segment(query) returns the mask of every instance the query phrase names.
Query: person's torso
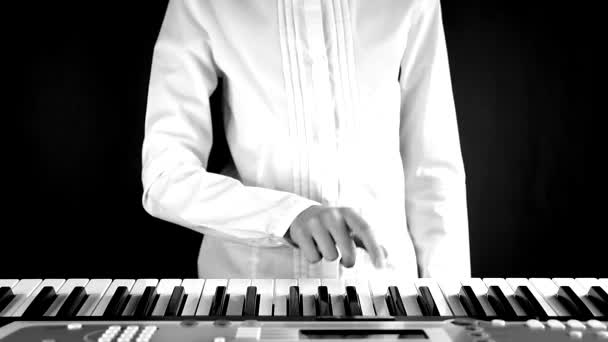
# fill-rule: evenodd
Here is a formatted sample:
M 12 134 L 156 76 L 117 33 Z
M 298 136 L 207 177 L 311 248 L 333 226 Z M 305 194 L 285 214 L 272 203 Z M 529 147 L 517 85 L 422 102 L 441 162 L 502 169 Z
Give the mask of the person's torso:
M 292 192 L 330 206 L 352 207 L 367 220 L 387 249 L 392 263 L 411 276 L 416 276 L 415 252 L 408 233 L 405 213 L 403 171 L 399 140 L 400 104 L 399 67 L 406 43 L 410 15 L 415 6 L 413 1 L 391 0 L 287 0 L 265 1 L 216 0 L 196 2 L 201 24 L 208 34 L 214 60 L 224 83 L 224 115 L 226 136 L 234 162 L 235 176 L 247 186 L 256 186 Z M 371 266 L 364 252 L 359 253 L 357 267 L 349 270 L 340 268 L 336 262 L 310 265 L 293 248 L 256 248 L 207 236 L 204 240 L 199 259 L 199 275 L 207 277 L 247 277 L 252 278 L 335 277 L 369 271 Z

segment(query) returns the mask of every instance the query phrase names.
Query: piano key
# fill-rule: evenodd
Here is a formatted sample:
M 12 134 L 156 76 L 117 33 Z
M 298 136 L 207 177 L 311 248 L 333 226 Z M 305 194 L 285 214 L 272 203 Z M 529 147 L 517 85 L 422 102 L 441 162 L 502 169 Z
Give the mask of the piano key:
M 41 289 L 24 312 L 22 317 L 28 319 L 37 319 L 42 316 L 57 297 L 55 288 L 51 286 L 46 286 Z
M 257 287 L 253 286 L 249 286 L 246 291 L 244 304 L 242 312 L 242 316 L 257 316 L 258 298 Z
M 226 287 L 229 282 L 225 279 L 206 279 L 203 288 L 198 306 L 196 310 L 196 316 L 206 316 L 210 314 L 210 313 L 217 287 L 221 286 Z
M 487 317 L 486 313 L 475 293 L 472 287 L 468 285 L 463 285 L 461 289 L 459 294 L 461 302 L 467 313 L 469 317 L 483 318 Z
M 52 317 L 56 316 L 59 311 L 61 307 L 67 299 L 71 292 L 77 287 L 84 287 L 89 281 L 89 279 L 67 279 L 57 292 L 57 296 L 55 300 L 43 316 Z
M 555 317 L 556 314 L 553 308 L 546 302 L 544 298 L 536 289 L 530 282 L 527 278 L 507 278 L 506 280 L 509 285 L 514 291 L 517 296 L 517 289 L 521 286 L 526 287 L 530 294 L 536 300 L 532 304 L 538 303 L 540 310 L 536 310 L 538 311 L 542 310 L 542 312 L 538 312 L 539 315 L 545 317 Z
M 498 286 L 504 295 L 507 299 L 509 303 L 510 308 L 515 312 L 518 317 L 525 317 L 526 315 L 525 311 L 523 310 L 515 297 L 515 294 L 513 290 L 509 285 L 505 279 L 501 278 L 484 278 L 483 280 L 487 287 L 494 286 Z
M 84 316 L 85 317 L 92 316 L 94 310 L 101 300 L 112 282 L 112 279 L 91 279 L 87 284 L 85 288 L 86 294 L 87 292 L 87 297 L 84 303 L 76 315 L 80 317 Z
M 354 286 L 346 286 L 346 293 L 345 304 L 346 314 L 350 316 L 362 316 L 362 310 L 357 291 Z
M 24 313 L 40 292 L 43 289 L 47 287 L 52 287 L 55 292 L 56 293 L 66 280 L 63 279 L 45 279 L 39 283 L 39 284 L 21 304 L 17 309 L 12 312 L 11 316 L 16 317 L 21 317 Z M 40 313 L 40 317 L 41 315 L 44 313 Z
M 417 289 L 412 280 L 401 280 L 392 282 L 398 287 L 402 302 L 408 316 L 422 316 L 422 312 L 419 306 L 418 301 L 418 293 Z
M 315 297 L 317 293 L 318 288 L 321 284 L 320 279 L 299 279 L 298 284 L 301 296 L 302 314 L 304 316 L 315 316 L 316 312 L 315 301 Z
M 440 316 L 439 311 L 428 286 L 421 286 L 416 289 L 418 289 L 418 295 L 420 307 L 422 312 L 424 316 Z
M 331 300 L 327 286 L 319 286 L 318 288 L 316 300 L 317 301 L 316 306 L 317 309 L 316 314 L 318 316 L 332 316 L 331 304 Z
M 38 286 L 42 281 L 41 279 L 23 279 L 13 286 L 11 288 L 14 298 L 4 306 L 4 308 L 0 309 L 0 317 L 7 317 L 12 316 L 15 311 L 19 308 Z
M 497 316 L 504 320 L 515 320 L 518 316 L 500 287 L 496 285 L 493 285 L 488 287 L 487 297 L 495 312 Z
M 218 286 L 215 290 L 211 307 L 209 312 L 209 316 L 224 316 L 226 311 L 228 299 L 227 290 L 227 286 Z
M 130 317 L 135 315 L 135 312 L 141 299 L 143 294 L 147 287 L 152 286 L 156 287 L 158 283 L 158 279 L 138 279 L 131 288 L 130 293 L 130 298 L 122 314 L 122 316 Z
M 600 313 L 604 316 L 608 317 L 608 295 L 606 291 L 600 286 L 592 286 L 589 290 L 586 296 L 597 308 Z
M 273 306 L 274 310 L 273 315 L 276 316 L 287 316 L 288 312 L 287 308 L 287 304 L 289 293 L 289 287 L 298 285 L 297 279 L 276 279 L 274 285 L 274 291 Z
M 13 294 L 12 287 L 18 283 L 18 279 L 0 279 L 0 312 L 2 312 L 7 305 L 15 298 L 15 295 Z
M 562 304 L 558 298 L 557 295 L 559 288 L 551 279 L 547 278 L 529 278 L 530 282 L 538 291 L 542 295 L 545 300 L 554 310 L 557 315 L 561 317 L 565 317 L 569 316 L 569 312 L 567 310 Z
M 56 316 L 65 319 L 70 319 L 76 316 L 78 311 L 82 305 L 86 301 L 87 295 L 86 291 L 84 286 L 78 286 L 74 287 L 57 313 Z
M 253 279 L 251 285 L 257 287 L 258 301 L 258 316 L 272 316 L 273 311 L 274 279 Z
M 114 318 L 112 317 L 117 317 L 121 315 L 126 305 L 129 298 L 129 287 L 125 286 L 119 286 L 115 291 L 106 308 L 103 314 L 103 317 Z
M 289 286 L 289 295 L 287 305 L 287 309 L 288 311 L 287 316 L 292 317 L 302 317 L 302 306 L 299 288 L 299 286 Z
M 466 312 L 460 301 L 459 293 L 462 285 L 461 285 L 460 281 L 453 279 L 438 279 L 437 282 L 454 316 L 467 316 Z
M 552 278 L 556 285 L 561 286 L 567 286 L 571 288 L 578 298 L 582 302 L 585 307 L 583 310 L 588 309 L 593 317 L 601 317 L 602 313 L 599 307 L 587 296 L 588 292 L 584 288 L 578 281 L 572 278 Z
M 345 284 L 344 280 L 340 279 L 321 279 L 321 286 L 326 286 L 330 297 L 331 303 L 331 311 L 333 316 L 346 316 L 345 304 L 344 299 L 345 301 Z M 317 295 L 318 293 L 318 287 L 317 289 Z
M 496 316 L 496 313 L 490 304 L 487 297 L 487 293 L 488 289 L 482 279 L 478 278 L 469 278 L 467 279 L 462 279 L 461 284 L 466 286 L 470 286 L 474 293 L 483 310 L 485 315 L 489 317 Z
M 387 305 L 389 309 L 390 314 L 394 316 L 407 316 L 407 312 L 403 304 L 399 290 L 398 286 L 389 286 L 386 295 L 386 299 Z
M 583 292 L 588 292 L 591 287 L 594 286 L 602 286 L 602 284 L 600 280 L 596 278 L 576 278 L 575 280 L 577 283 L 581 288 Z M 608 285 L 604 290 L 608 292 Z
M 99 317 L 103 316 L 114 294 L 119 287 L 126 287 L 130 290 L 135 283 L 135 279 L 115 279 L 109 286 L 100 299 L 90 316 Z M 79 312 L 79 316 L 83 315 L 82 308 Z M 87 293 L 91 293 L 91 292 L 87 290 Z
M 184 286 L 175 286 L 168 302 L 166 310 L 164 314 L 165 317 L 175 317 L 179 315 L 182 308 L 185 297 L 186 296 Z
M 227 290 L 229 297 L 228 305 L 226 313 L 227 316 L 241 316 L 244 304 L 245 296 L 248 287 L 251 283 L 251 279 L 229 279 Z
M 197 307 L 199 303 L 204 285 L 205 281 L 204 279 L 184 279 L 182 282 L 182 286 L 184 287 L 186 296 L 186 300 L 183 307 L 182 311 L 181 316 L 191 316 L 195 315 Z
M 428 288 L 432 297 L 434 301 L 440 316 L 446 316 L 448 317 L 453 315 L 448 303 L 445 298 L 436 280 L 431 278 L 421 278 L 419 279 L 415 279 L 415 284 L 418 289 L 422 286 L 424 286 Z
M 156 304 L 153 310 L 152 316 L 161 317 L 159 316 L 164 316 L 169 300 L 174 288 L 181 285 L 182 279 L 161 279 L 158 284 L 156 289 L 158 297 Z
M 7 287 L 0 287 L 0 311 L 1 311 L 12 301 L 15 296 L 14 295 L 11 287 L 5 286 Z
M 359 297 L 359 301 L 361 306 L 362 315 L 366 317 L 371 317 L 376 315 L 370 290 L 368 280 L 364 279 L 345 279 L 345 285 L 349 286 L 353 286 L 357 289 L 357 293 Z
M 151 317 L 158 295 L 156 291 L 156 286 L 147 286 L 144 290 L 143 294 L 141 295 L 136 307 L 134 311 L 132 316 L 140 318 L 146 318 Z M 125 315 L 124 311 L 122 315 Z
M 526 313 L 525 315 L 545 320 L 549 317 L 541 303 L 542 296 L 538 296 L 534 294 L 535 289 L 531 286 L 526 286 L 522 285 L 515 288 L 515 294 L 520 304 Z
M 380 278 L 374 278 L 369 280 L 369 286 L 376 315 L 382 317 L 391 316 L 386 299 L 387 289 L 389 285 L 388 279 Z
M 567 310 L 570 315 L 575 317 L 579 319 L 587 320 L 592 318 L 595 316 L 593 314 L 576 294 L 569 286 L 559 286 L 559 289 L 557 295 L 559 301 Z

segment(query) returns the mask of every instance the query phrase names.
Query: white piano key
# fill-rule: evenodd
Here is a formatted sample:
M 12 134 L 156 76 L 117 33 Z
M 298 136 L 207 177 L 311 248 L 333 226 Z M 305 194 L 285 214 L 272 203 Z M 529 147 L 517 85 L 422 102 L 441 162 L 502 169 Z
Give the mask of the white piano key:
M 103 315 L 106 309 L 110 302 L 112 297 L 116 291 L 117 288 L 123 286 L 127 287 L 130 290 L 136 281 L 133 279 L 115 279 L 110 285 L 107 290 L 99 301 L 93 312 L 90 316 L 98 317 Z
M 77 316 L 82 316 L 87 317 L 92 315 L 95 308 L 101 300 L 106 291 L 109 287 L 112 282 L 112 279 L 91 279 L 86 286 L 85 290 L 87 294 L 87 298 L 82 306 L 79 310 Z
M 599 286 L 603 288 L 607 293 L 608 291 L 608 283 L 603 284 L 601 280 L 596 278 L 576 278 L 576 281 L 586 294 L 592 286 Z
M 196 315 L 199 316 L 208 316 L 212 304 L 216 289 L 219 286 L 227 286 L 229 280 L 223 279 L 206 279 L 201 296 L 199 304 L 197 308 Z
M 298 280 L 298 284 L 301 296 L 302 312 L 302 316 L 316 316 L 316 304 L 315 297 L 318 291 L 318 287 L 321 285 L 320 279 L 306 279 L 302 278 Z
M 596 317 L 603 316 L 599 310 L 589 299 L 586 295 L 588 291 L 584 291 L 583 287 L 578 284 L 575 279 L 571 278 L 553 278 L 554 283 L 558 286 L 569 286 L 574 292 L 582 301 L 585 305 L 592 313 Z
M 152 316 L 164 316 L 170 297 L 173 291 L 175 286 L 180 286 L 182 281 L 181 279 L 161 279 L 158 284 L 157 289 L 158 298 L 152 313 Z
M 453 314 L 439 286 L 435 280 L 431 278 L 420 278 L 415 280 L 415 286 L 418 288 L 422 286 L 427 286 L 430 291 L 436 306 L 441 316 L 452 316 Z
M 57 292 L 57 297 L 48 309 L 44 315 L 44 316 L 48 317 L 52 317 L 56 316 L 61 307 L 65 302 L 67 298 L 74 288 L 80 286 L 84 287 L 89 281 L 89 279 L 68 279 L 61 287 Z
M 556 316 L 556 313 L 551 305 L 548 304 L 543 295 L 539 293 L 535 286 L 531 284 L 529 280 L 525 278 L 507 278 L 506 280 L 508 284 L 512 289 L 515 292 L 519 286 L 526 286 L 530 291 L 535 298 L 539 303 L 545 312 L 548 316 L 552 317 Z
M 26 299 L 23 303 L 11 316 L 18 317 L 22 316 L 32 302 L 44 287 L 53 287 L 56 293 L 65 281 L 65 279 L 44 279 L 37 287 Z
M 253 279 L 251 285 L 256 286 L 259 297 L 259 305 L 258 315 L 263 316 L 272 316 L 272 310 L 274 290 L 274 279 Z
M 274 316 L 287 316 L 287 299 L 289 295 L 289 288 L 292 286 L 298 286 L 298 279 L 275 279 L 273 306 L 274 308 Z
M 487 287 L 494 286 L 498 286 L 501 290 L 507 299 L 509 303 L 517 315 L 522 317 L 526 316 L 525 312 L 515 297 L 513 289 L 510 287 L 504 278 L 484 278 L 483 280 Z
M 158 282 L 158 279 L 138 279 L 133 286 L 129 293 L 130 297 L 128 302 L 123 311 L 122 316 L 133 316 L 137 307 L 137 305 L 141 299 L 146 287 L 151 286 L 157 286 Z
M 187 297 L 182 310 L 181 315 L 184 316 L 191 316 L 195 315 L 198 304 L 200 300 L 205 281 L 204 279 L 185 279 L 182 281 L 182 285 L 184 288 L 184 292 Z
M 36 289 L 43 279 L 21 279 L 17 284 L 12 287 L 12 291 L 15 296 L 11 302 L 0 312 L 0 317 L 12 317 L 15 312 L 29 297 Z
M 386 302 L 386 295 L 388 291 L 389 280 L 385 278 L 374 278 L 369 281 L 369 286 L 375 311 L 377 316 L 391 316 Z
M 467 316 L 466 312 L 460 301 L 459 294 L 462 286 L 460 281 L 456 279 L 437 279 L 437 282 L 451 310 L 455 316 Z
M 358 294 L 363 316 L 376 316 L 375 312 L 371 293 L 369 287 L 368 280 L 364 279 L 345 279 L 345 286 L 354 286 L 356 289 Z
M 416 288 L 413 280 L 403 280 L 394 280 L 391 285 L 395 285 L 399 290 L 402 302 L 406 310 L 407 316 L 422 316 L 422 312 L 420 308 L 417 300 L 418 296 L 417 288 Z
M 607 292 L 608 292 L 608 278 L 603 278 L 599 279 L 599 280 L 602 285 L 601 285 L 603 289 Z
M 0 288 L 3 287 L 8 287 L 12 288 L 13 287 L 17 284 L 19 280 L 17 279 L 0 279 Z
M 547 278 L 529 278 L 530 282 L 538 291 L 542 295 L 545 300 L 553 309 L 558 316 L 569 316 L 569 313 L 565 307 L 561 304 L 556 296 L 558 291 L 558 287 L 551 279 Z
M 333 316 L 343 316 L 346 314 L 344 304 L 345 288 L 345 284 L 344 280 L 338 279 L 321 279 L 321 285 L 327 287 L 330 296 L 332 308 L 332 312 Z M 317 294 L 318 290 L 314 293 Z
M 487 293 L 488 289 L 482 279 L 478 278 L 468 278 L 466 279 L 462 279 L 461 282 L 462 286 L 470 286 L 477 297 L 484 311 L 487 316 L 497 316 L 495 311 L 490 304 L 487 298 Z
M 242 316 L 242 312 L 244 304 L 245 296 L 248 287 L 251 283 L 251 279 L 230 279 L 228 283 L 227 293 L 230 295 L 229 300 L 226 312 L 226 315 L 231 316 Z

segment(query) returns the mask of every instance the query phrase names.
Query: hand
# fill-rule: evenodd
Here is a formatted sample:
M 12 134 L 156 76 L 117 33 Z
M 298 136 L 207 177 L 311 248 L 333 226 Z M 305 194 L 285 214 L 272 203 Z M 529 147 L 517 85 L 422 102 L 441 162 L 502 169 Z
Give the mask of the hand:
M 331 262 L 338 258 L 338 248 L 342 254 L 341 264 L 348 268 L 354 266 L 356 257 L 356 247 L 365 248 L 377 268 L 383 268 L 385 264 L 385 251 L 378 243 L 367 222 L 350 208 L 315 206 L 311 206 L 296 217 L 285 236 L 288 241 L 300 249 L 307 260 L 311 263 L 319 262 L 323 258 Z

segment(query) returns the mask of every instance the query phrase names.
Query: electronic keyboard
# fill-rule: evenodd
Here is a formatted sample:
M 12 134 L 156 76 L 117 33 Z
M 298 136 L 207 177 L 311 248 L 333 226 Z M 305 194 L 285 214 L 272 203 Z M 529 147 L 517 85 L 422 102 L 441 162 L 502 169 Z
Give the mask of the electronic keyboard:
M 429 341 L 533 341 L 608 340 L 608 279 L 584 278 L 473 278 L 460 280 L 422 278 L 409 279 L 133 279 L 0 279 L 0 325 L 0 341 L 101 341 L 135 342 L 176 340 L 180 341 L 311 340 L 318 339 L 340 341 L 347 339 Z

